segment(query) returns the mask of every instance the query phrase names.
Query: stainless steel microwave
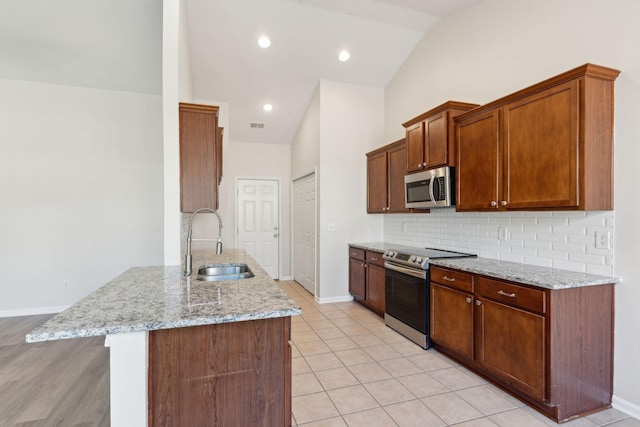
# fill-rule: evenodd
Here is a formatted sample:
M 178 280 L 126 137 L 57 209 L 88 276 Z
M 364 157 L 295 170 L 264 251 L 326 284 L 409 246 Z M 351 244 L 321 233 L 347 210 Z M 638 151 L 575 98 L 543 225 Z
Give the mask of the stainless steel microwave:
M 405 187 L 405 204 L 407 208 L 427 209 L 441 207 L 455 206 L 455 176 L 453 167 L 442 167 L 411 174 L 404 177 Z

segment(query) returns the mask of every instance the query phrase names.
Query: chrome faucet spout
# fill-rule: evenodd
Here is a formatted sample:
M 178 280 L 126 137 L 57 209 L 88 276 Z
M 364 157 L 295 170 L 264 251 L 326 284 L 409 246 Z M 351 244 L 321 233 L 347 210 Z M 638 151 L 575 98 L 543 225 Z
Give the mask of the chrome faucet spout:
M 222 254 L 222 247 L 221 234 L 223 225 L 223 221 L 221 215 L 217 211 L 210 208 L 199 208 L 191 214 L 188 224 L 188 229 L 186 246 L 185 265 L 184 275 L 189 276 L 192 271 L 192 257 L 191 253 L 192 233 L 192 225 L 195 215 L 201 212 L 209 212 L 215 214 L 218 220 L 219 229 L 219 233 L 216 244 L 216 254 Z

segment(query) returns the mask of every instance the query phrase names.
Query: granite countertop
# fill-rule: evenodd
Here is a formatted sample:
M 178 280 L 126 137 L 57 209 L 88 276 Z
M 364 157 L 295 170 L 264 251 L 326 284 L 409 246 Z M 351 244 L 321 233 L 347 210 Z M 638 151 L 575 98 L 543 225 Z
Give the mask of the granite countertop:
M 349 247 L 350 246 L 362 249 L 367 250 L 382 252 L 393 249 L 416 249 L 415 247 L 411 247 L 402 245 L 388 243 L 382 242 L 368 242 L 366 243 L 349 243 Z
M 182 266 L 167 266 L 133 267 L 26 335 L 27 342 L 34 342 L 164 329 L 299 315 L 302 310 L 277 283 L 243 249 L 225 249 L 221 255 L 216 255 L 214 251 L 193 252 L 193 274 L 184 278 Z M 254 273 L 254 277 L 240 280 L 205 282 L 196 280 L 198 266 L 207 263 L 247 263 Z
M 478 257 L 472 258 L 451 258 L 430 260 L 428 264 L 456 269 L 468 272 L 530 285 L 553 290 L 577 287 L 619 283 L 620 279 L 616 277 L 591 274 L 559 269 Z M 371 242 L 369 243 L 349 243 L 349 246 L 370 250 L 383 252 L 392 249 L 401 249 L 410 251 L 417 248 L 382 242 Z
M 430 260 L 430 265 L 446 267 L 516 282 L 553 290 L 616 283 L 620 282 L 619 278 L 615 277 L 598 275 L 518 263 L 477 257 L 479 258 L 455 258 Z

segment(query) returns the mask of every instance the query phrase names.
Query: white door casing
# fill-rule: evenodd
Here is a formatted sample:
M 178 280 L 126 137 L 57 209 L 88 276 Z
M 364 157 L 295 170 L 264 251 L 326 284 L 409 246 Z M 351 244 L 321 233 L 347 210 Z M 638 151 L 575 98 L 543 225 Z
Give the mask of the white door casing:
M 279 220 L 279 181 L 275 180 L 245 179 L 238 179 L 237 205 L 238 209 L 237 235 L 238 246 L 246 250 L 274 280 L 279 278 L 279 237 L 280 233 Z
M 316 282 L 316 183 L 315 172 L 293 181 L 293 213 L 294 247 L 293 259 L 294 271 L 294 280 L 301 284 L 313 295 L 318 295 L 315 288 Z

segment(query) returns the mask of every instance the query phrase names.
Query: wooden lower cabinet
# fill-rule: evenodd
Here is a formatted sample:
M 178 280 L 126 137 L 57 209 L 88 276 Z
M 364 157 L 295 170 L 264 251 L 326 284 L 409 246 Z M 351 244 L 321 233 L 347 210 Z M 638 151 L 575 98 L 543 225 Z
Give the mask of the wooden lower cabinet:
M 277 318 L 151 331 L 149 335 L 149 426 L 291 426 L 291 374 L 290 317 Z
M 436 342 L 464 358 L 471 360 L 473 356 L 473 296 L 458 290 L 432 283 L 431 288 L 431 308 L 430 312 L 431 320 L 431 340 Z
M 610 284 L 553 290 L 432 266 L 431 271 L 431 307 L 430 338 L 435 348 L 458 361 L 556 421 L 562 422 L 610 407 L 613 387 L 613 317 L 614 285 Z
M 477 305 L 476 318 L 476 362 L 484 368 L 508 382 L 509 386 L 520 390 L 542 401 L 546 399 L 545 363 L 545 317 L 486 299 L 480 298 L 475 301 Z
M 381 252 L 366 250 L 354 247 L 349 247 L 349 292 L 353 295 L 355 300 L 380 315 L 383 315 L 385 310 L 385 274 L 384 263 Z

